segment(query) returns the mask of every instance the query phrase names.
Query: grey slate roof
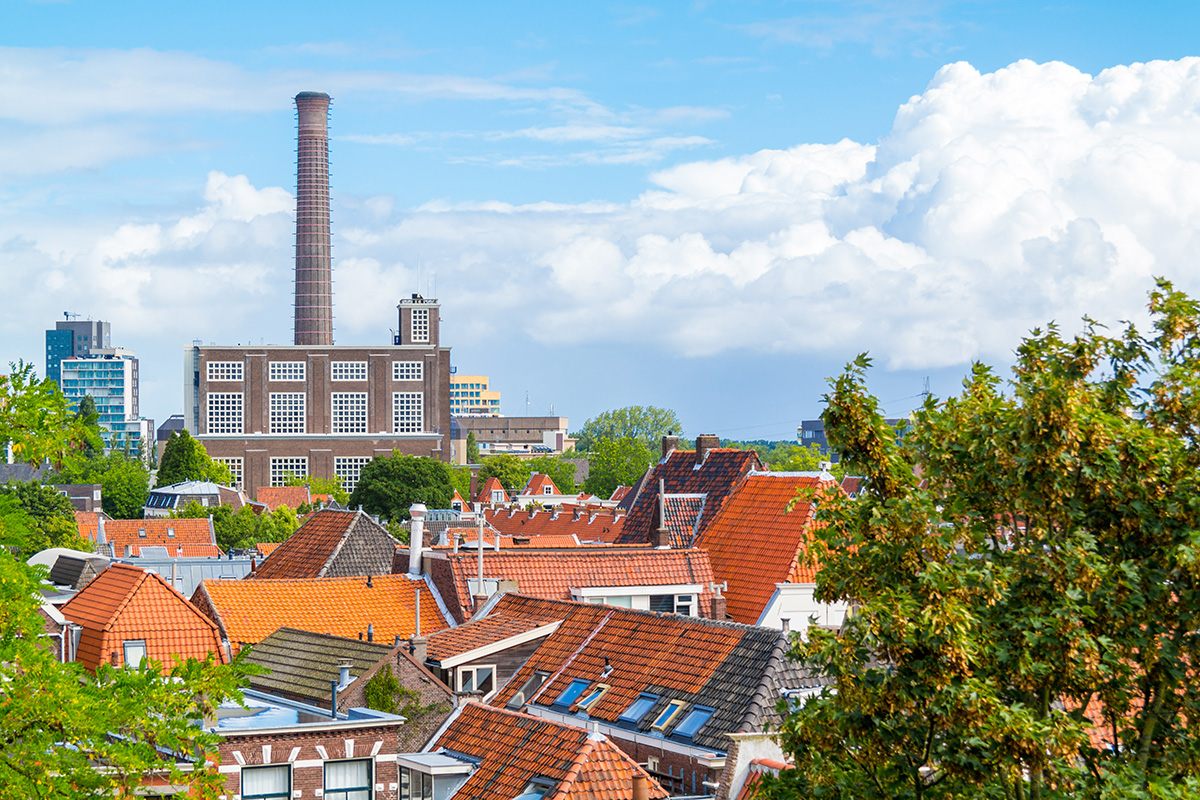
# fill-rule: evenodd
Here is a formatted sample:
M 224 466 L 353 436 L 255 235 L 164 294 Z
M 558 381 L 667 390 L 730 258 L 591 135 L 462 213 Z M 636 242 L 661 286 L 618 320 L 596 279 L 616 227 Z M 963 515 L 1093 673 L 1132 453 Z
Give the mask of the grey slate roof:
M 330 681 L 339 679 L 339 664 L 345 660 L 353 663 L 350 671 L 351 681 L 361 676 L 387 656 L 394 647 L 390 644 L 368 642 L 283 627 L 252 647 L 247 661 L 270 669 L 270 673 L 250 677 L 250 688 L 269 693 L 300 698 L 322 705 L 328 705 L 331 692 Z
M 55 562 L 49 573 L 49 579 L 55 586 L 64 586 L 79 589 L 104 570 L 108 563 L 107 559 L 101 557 L 85 558 L 62 555 Z

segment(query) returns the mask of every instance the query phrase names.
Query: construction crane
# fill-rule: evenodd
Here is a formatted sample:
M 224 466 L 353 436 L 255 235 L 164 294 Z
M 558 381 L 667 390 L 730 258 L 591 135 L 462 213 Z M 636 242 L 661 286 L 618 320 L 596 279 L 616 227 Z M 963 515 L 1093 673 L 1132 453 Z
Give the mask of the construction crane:
M 80 313 L 64 311 L 64 318 L 69 321 L 71 320 L 78 319 L 82 316 Z

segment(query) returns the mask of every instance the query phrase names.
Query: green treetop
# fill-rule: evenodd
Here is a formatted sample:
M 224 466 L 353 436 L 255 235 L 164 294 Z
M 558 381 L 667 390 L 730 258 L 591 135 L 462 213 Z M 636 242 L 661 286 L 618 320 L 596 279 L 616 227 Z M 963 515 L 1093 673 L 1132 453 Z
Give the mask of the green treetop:
M 202 444 L 191 437 L 187 430 L 175 431 L 166 444 L 159 466 L 156 483 L 156 488 L 187 481 L 209 481 L 225 485 L 232 484 L 232 476 L 227 466 L 212 460 L 207 454 Z
M 618 440 L 624 438 L 631 438 L 639 441 L 651 451 L 656 451 L 660 446 L 662 437 L 672 432 L 678 436 L 682 430 L 682 424 L 674 411 L 650 406 L 630 406 L 610 411 L 606 411 L 587 421 L 576 435 L 576 450 L 589 451 L 601 440 Z

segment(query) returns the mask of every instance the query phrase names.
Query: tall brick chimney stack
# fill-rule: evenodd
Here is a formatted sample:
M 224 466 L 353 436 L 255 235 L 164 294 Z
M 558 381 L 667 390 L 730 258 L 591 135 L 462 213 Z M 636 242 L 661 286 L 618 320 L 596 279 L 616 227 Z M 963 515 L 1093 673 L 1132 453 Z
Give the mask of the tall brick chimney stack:
M 328 346 L 333 344 L 332 295 L 329 202 L 328 140 L 328 113 L 330 98 L 326 93 L 302 92 L 295 97 L 299 120 L 298 132 L 297 202 L 295 258 L 294 345 Z

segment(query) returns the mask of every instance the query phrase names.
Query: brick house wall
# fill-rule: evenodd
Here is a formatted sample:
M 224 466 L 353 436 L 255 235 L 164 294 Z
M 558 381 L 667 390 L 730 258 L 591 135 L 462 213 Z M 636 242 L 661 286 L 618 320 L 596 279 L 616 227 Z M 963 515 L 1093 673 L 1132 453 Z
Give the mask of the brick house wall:
M 393 673 L 404 688 L 416 692 L 418 696 L 414 701 L 422 710 L 415 715 L 410 714 L 407 722 L 398 730 L 399 752 L 415 752 L 422 749 L 453 711 L 455 706 L 453 694 L 432 672 L 417 664 L 404 651 L 394 651 L 389 659 L 380 662 L 353 682 L 338 698 L 339 710 L 344 711 L 353 708 L 367 707 L 366 686 L 370 680 L 386 663 L 391 665 Z M 403 713 L 403 709 L 398 709 L 397 713 Z

